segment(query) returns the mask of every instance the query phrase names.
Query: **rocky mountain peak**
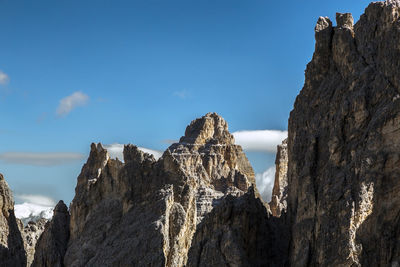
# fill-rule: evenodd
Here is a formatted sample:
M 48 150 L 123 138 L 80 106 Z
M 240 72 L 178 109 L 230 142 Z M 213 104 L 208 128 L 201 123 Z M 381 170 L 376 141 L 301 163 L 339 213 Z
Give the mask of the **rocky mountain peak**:
M 316 33 L 320 32 L 324 30 L 332 27 L 332 23 L 330 19 L 327 17 L 319 17 L 319 18 L 316 25 L 315 30 Z
M 203 145 L 207 143 L 220 144 L 228 144 L 226 145 L 234 144 L 234 139 L 233 135 L 229 133 L 228 129 L 228 125 L 226 121 L 220 116 L 216 113 L 207 113 L 206 115 L 198 119 L 192 121 L 188 127 L 186 128 L 185 135 L 180 139 L 180 143 L 186 143 L 190 144 Z
M 124 146 L 123 154 L 124 156 L 124 161 L 126 164 L 135 162 L 139 164 L 140 164 L 145 161 L 155 161 L 154 156 L 150 154 L 146 153 L 141 150 L 136 146 L 131 144 L 129 144 Z
M 50 266 L 57 266 L 59 267 L 64 266 L 64 256 L 67 249 L 67 245 L 70 234 L 69 231 L 70 215 L 67 207 L 61 199 L 54 209 L 53 213 L 53 217 L 50 221 L 46 223 L 46 226 L 43 232 L 38 239 L 36 244 L 36 248 L 33 261 L 31 267 Z
M 68 214 L 68 209 L 64 202 L 61 199 L 57 204 L 54 209 L 54 212 L 55 214 L 60 212 L 61 213 Z
M 109 158 L 109 156 L 107 150 L 103 147 L 101 143 L 92 143 L 91 146 L 91 148 L 89 156 L 87 163 L 90 164 L 104 164 Z
M 241 147 L 234 144 L 234 137 L 229 133 L 226 121 L 216 113 L 209 113 L 204 116 L 191 122 L 180 142 L 172 145 L 166 150 L 161 158 L 156 161 L 152 155 L 143 152 L 135 146 L 130 144 L 123 147 L 124 163 L 118 160 L 110 159 L 107 150 L 100 144 L 92 144 L 89 157 L 78 178 L 78 182 L 75 190 L 76 194 L 70 207 L 69 239 L 65 257 L 56 250 L 46 251 L 46 244 L 58 236 L 54 229 L 66 224 L 54 224 L 53 228 L 39 244 L 40 250 L 38 254 L 41 262 L 60 261 L 62 255 L 67 266 L 100 265 L 120 265 L 183 266 L 187 261 L 191 241 L 198 224 L 226 197 L 230 195 L 237 197 L 244 195 L 251 186 L 255 186 L 254 172 Z M 59 255 L 51 260 L 45 257 L 49 254 Z M 82 244 L 85 244 L 85 251 L 82 251 Z M 114 236 L 120 237 L 117 241 Z M 60 209 L 65 210 L 61 204 Z
M 353 29 L 354 21 L 353 17 L 351 13 L 336 13 L 336 16 L 337 28 L 344 28 Z

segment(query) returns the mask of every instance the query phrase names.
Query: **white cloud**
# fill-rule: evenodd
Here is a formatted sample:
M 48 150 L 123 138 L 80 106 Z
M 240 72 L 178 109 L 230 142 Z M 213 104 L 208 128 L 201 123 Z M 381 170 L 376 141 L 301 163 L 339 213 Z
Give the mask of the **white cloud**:
M 77 107 L 86 105 L 89 99 L 89 96 L 79 91 L 73 93 L 73 94 L 62 99 L 60 101 L 59 105 L 57 109 L 57 115 L 61 116 L 65 116 Z
M 6 163 L 17 164 L 31 165 L 48 166 L 60 165 L 64 164 L 69 163 L 83 159 L 84 155 L 79 153 L 59 152 L 50 153 L 20 152 L 6 152 L 0 154 L 0 160 L 6 162 Z
M 119 160 L 123 161 L 123 154 L 124 144 L 120 144 L 117 143 L 109 145 L 104 145 L 104 148 L 106 148 L 110 157 L 115 159 L 116 158 L 121 159 Z M 164 152 L 156 150 L 140 147 L 138 147 L 140 150 L 146 153 L 151 154 L 153 155 L 155 159 L 157 159 L 161 157 L 163 153 Z
M 23 194 L 17 194 L 15 197 L 17 202 L 26 202 L 31 203 L 36 205 L 47 206 L 55 206 L 56 203 L 55 202 L 52 198 L 45 196 L 41 195 Z
M 249 131 L 246 130 L 242 131 L 238 131 L 233 133 L 235 138 L 236 144 L 241 145 L 244 150 L 251 151 L 261 151 L 273 153 L 277 152 L 277 145 L 281 143 L 284 139 L 286 139 L 288 135 L 288 131 L 272 130 L 251 130 Z
M 0 69 L 0 85 L 6 85 L 8 83 L 10 79 L 8 75 L 2 71 Z
M 275 166 L 272 166 L 262 173 L 260 173 L 256 174 L 256 185 L 260 193 L 262 198 L 265 202 L 269 202 L 271 201 L 272 191 L 274 183 L 275 177 Z

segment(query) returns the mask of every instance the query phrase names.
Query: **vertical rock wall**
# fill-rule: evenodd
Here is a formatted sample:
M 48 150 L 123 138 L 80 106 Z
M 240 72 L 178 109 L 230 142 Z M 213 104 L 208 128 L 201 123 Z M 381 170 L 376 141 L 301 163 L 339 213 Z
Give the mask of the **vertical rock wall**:
M 280 217 L 282 213 L 285 213 L 287 209 L 287 189 L 288 183 L 287 178 L 288 160 L 287 143 L 287 139 L 285 139 L 280 146 L 278 144 L 276 158 L 275 162 L 276 166 L 274 185 L 272 193 L 271 202 L 269 203 L 271 211 L 273 216 Z
M 25 267 L 27 262 L 25 253 L 23 240 L 19 228 L 19 223 L 15 217 L 14 210 L 14 203 L 11 190 L 9 188 L 7 183 L 4 178 L 2 174 L 0 174 L 0 262 L 2 266 L 6 266 Z
M 400 251 L 399 247 L 400 233 L 399 223 L 400 205 L 399 189 L 400 185 L 400 91 L 400 3 L 396 1 L 374 2 L 368 6 L 358 22 L 354 26 L 351 14 L 336 14 L 337 27 L 333 27 L 329 18 L 319 18 L 315 30 L 316 46 L 312 61 L 307 65 L 305 85 L 297 99 L 289 120 L 288 152 L 289 156 L 288 175 L 288 213 L 292 227 L 290 258 L 291 266 L 398 266 L 400 259 Z
M 64 257 L 67 247 L 67 243 L 69 239 L 69 221 L 70 217 L 67 206 L 65 205 L 63 201 L 59 201 L 59 202 L 54 209 L 53 214 L 53 218 L 46 225 L 45 230 L 44 230 L 36 244 L 35 251 L 34 260 L 31 266 L 34 267 L 38 266 L 47 267 L 64 267 Z

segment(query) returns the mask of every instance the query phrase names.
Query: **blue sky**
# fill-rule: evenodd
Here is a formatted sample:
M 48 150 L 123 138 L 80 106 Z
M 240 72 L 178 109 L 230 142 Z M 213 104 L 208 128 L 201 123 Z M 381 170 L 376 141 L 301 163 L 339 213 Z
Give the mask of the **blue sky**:
M 286 130 L 289 113 L 304 81 L 304 70 L 312 55 L 314 47 L 314 27 L 319 15 L 334 18 L 336 12 L 351 12 L 356 21 L 370 1 L 267 1 L 263 0 L 177 1 L 22 1 L 0 0 L 0 23 L 2 30 L 0 45 L 0 169 L 16 195 L 43 195 L 55 200 L 63 199 L 67 202 L 72 200 L 77 177 L 89 151 L 90 142 L 115 143 L 132 143 L 155 150 L 164 150 L 169 146 L 164 140 L 179 138 L 190 121 L 211 111 L 217 112 L 228 121 L 231 132 L 247 130 Z M 273 165 L 274 154 L 269 151 L 248 151 L 247 153 L 257 173 L 261 173 Z M 20 154 L 33 156 L 37 153 L 49 153 L 57 158 L 67 154 L 70 160 L 39 164 L 16 159 Z M 84 155 L 80 158 L 74 160 L 74 155 Z

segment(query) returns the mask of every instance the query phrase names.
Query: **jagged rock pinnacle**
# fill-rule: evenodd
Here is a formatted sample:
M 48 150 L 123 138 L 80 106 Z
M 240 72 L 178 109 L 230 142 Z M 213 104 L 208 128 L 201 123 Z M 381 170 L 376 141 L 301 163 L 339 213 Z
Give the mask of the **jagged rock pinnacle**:
M 336 13 L 336 17 L 337 27 L 345 27 L 351 29 L 353 29 L 354 20 L 351 13 Z
M 195 120 L 191 122 L 189 126 L 186 128 L 185 135 L 180 139 L 180 143 L 187 143 L 194 144 L 203 145 L 207 143 L 230 144 L 234 144 L 234 137 L 229 133 L 228 129 L 228 125 L 224 119 L 216 113 L 208 113 L 201 118 Z

